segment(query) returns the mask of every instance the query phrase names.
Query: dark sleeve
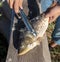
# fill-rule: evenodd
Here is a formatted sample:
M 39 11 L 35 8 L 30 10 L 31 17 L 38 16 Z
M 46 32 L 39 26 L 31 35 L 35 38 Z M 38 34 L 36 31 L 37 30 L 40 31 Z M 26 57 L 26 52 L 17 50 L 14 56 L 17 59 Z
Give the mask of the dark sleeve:
M 60 4 L 60 0 L 58 0 L 59 6 Z

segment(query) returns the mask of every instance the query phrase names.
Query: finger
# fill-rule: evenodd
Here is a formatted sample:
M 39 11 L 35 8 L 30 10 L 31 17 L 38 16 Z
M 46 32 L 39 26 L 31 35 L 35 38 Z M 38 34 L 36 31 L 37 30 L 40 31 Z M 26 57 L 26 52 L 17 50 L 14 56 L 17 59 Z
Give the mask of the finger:
M 54 22 L 57 18 L 59 16 L 57 15 L 53 16 L 55 17 L 50 17 L 49 22 L 50 23 Z
M 9 0 L 7 0 L 8 5 L 9 4 Z
M 19 6 L 22 10 L 24 8 L 22 7 L 23 5 L 23 0 L 19 0 Z
M 49 17 L 49 23 L 51 23 L 53 18 L 54 17 Z
M 14 9 L 17 14 L 19 11 L 19 0 L 15 0 L 14 5 Z
M 14 0 L 10 0 L 10 8 L 14 8 L 13 7 Z
M 54 16 L 54 19 L 53 17 L 52 22 L 56 20 L 58 16 Z
M 55 15 L 53 19 L 53 21 L 57 19 L 59 17 L 59 13 L 55 14 Z

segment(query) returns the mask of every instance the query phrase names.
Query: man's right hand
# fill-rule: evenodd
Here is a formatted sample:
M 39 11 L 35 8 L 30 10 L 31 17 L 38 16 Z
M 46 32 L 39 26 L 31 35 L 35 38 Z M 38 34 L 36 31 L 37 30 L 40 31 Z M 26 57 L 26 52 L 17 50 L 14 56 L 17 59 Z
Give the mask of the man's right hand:
M 8 3 L 11 9 L 15 9 L 14 10 L 17 14 L 19 12 L 19 8 L 23 9 L 22 5 L 23 1 L 24 0 L 7 0 Z
M 58 5 L 54 6 L 56 7 L 51 8 L 49 12 L 44 16 L 49 17 L 49 23 L 50 23 L 56 20 L 58 16 L 59 18 L 60 14 L 60 6 Z

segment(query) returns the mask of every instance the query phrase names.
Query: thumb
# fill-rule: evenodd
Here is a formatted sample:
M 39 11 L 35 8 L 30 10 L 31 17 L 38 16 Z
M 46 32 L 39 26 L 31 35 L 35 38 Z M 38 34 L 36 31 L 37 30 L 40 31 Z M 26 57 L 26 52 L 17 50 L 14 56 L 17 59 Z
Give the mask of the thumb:
M 57 19 L 58 15 L 56 14 L 55 16 L 50 18 L 49 23 L 51 23 L 55 21 Z
M 22 10 L 23 8 L 23 0 L 19 0 L 19 5 Z
M 50 15 L 48 12 L 45 16 L 46 18 L 51 16 Z

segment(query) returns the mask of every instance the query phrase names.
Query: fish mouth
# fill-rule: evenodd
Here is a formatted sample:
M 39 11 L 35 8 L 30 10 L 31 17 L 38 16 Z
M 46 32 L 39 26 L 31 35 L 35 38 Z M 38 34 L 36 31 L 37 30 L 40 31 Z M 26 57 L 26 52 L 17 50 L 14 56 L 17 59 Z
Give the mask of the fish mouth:
M 23 55 L 27 53 L 31 50 L 35 48 L 36 46 L 40 45 L 40 42 L 37 42 L 40 40 L 36 39 L 35 41 L 35 36 L 34 36 L 30 33 L 29 33 L 25 35 L 24 39 L 23 39 L 20 47 L 19 48 L 18 55 Z

